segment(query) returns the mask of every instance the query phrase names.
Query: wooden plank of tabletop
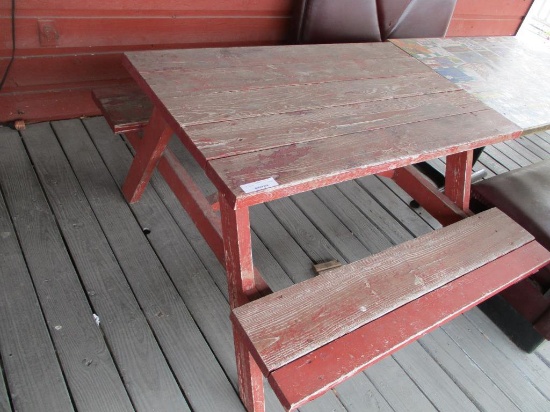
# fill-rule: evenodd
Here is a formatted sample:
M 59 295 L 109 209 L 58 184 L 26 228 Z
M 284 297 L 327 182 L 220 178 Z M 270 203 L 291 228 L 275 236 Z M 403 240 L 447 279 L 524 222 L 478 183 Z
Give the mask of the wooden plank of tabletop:
M 207 172 L 214 183 L 222 190 L 228 190 L 241 205 L 249 205 L 332 184 L 358 177 L 482 146 L 517 137 L 520 132 L 519 128 L 491 109 L 474 113 L 470 113 L 413 123 L 286 146 L 213 160 L 208 163 Z M 240 185 L 259 181 L 271 177 L 275 179 L 279 186 L 245 194 Z
M 401 57 L 405 54 L 400 49 L 388 43 L 353 43 L 351 44 L 272 46 L 189 49 L 148 51 L 144 52 L 130 52 L 125 54 L 130 63 L 141 72 L 148 72 L 172 70 L 200 70 L 215 67 L 224 67 L 229 68 L 265 65 L 267 61 L 292 64 L 301 62 L 305 59 L 325 60 L 329 59 L 336 60 L 362 59 L 366 58 L 375 59 L 383 59 Z
M 218 122 L 184 128 L 186 133 L 207 160 L 311 141 L 365 132 L 371 130 L 427 120 L 486 110 L 486 106 L 463 90 L 450 92 L 376 101 L 358 104 L 325 108 L 244 119 L 227 122 Z M 391 83 L 394 79 L 387 79 L 387 84 Z
M 167 91 L 177 93 L 181 98 L 173 100 L 177 102 L 190 94 L 200 94 L 209 91 L 217 92 L 275 87 L 277 86 L 327 82 L 408 75 L 419 73 L 429 73 L 431 69 L 415 59 L 405 55 L 397 58 L 381 60 L 377 59 L 349 60 L 338 61 L 333 59 L 304 61 L 297 63 L 289 64 L 266 61 L 265 65 L 232 68 L 214 67 L 200 70 L 188 71 L 168 70 L 149 73 L 145 72 L 139 73 L 138 82 L 142 81 L 142 87 L 147 91 L 144 86 L 150 87 L 155 94 L 162 95 Z M 135 68 L 130 68 L 131 73 L 135 72 Z
M 176 106 L 171 101 L 180 97 L 179 92 L 168 88 L 158 91 L 157 96 L 164 102 L 170 113 L 182 127 L 200 124 L 307 110 L 395 98 L 461 90 L 459 87 L 440 76 L 436 76 L 432 73 L 419 73 L 408 76 L 385 77 L 321 83 L 312 83 L 297 85 L 284 85 L 270 88 L 225 92 L 212 91 L 194 95 L 192 99 L 179 99 Z

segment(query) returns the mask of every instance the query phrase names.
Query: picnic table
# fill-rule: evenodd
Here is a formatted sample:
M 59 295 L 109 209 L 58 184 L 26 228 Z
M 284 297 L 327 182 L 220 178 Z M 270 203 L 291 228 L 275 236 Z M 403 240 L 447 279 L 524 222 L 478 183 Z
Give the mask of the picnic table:
M 519 226 L 497 211 L 471 217 L 469 210 L 472 150 L 519 136 L 521 128 L 433 70 L 390 43 L 365 44 L 313 45 L 155 51 L 126 53 L 125 66 L 153 104 L 152 114 L 141 139 L 132 134 L 136 155 L 122 190 L 128 202 L 138 201 L 155 167 L 162 173 L 227 271 L 241 395 L 248 410 L 263 410 L 263 373 L 287 409 L 294 408 L 323 393 L 334 385 L 534 271 L 550 261 L 550 254 Z M 249 213 L 250 206 L 371 174 L 391 177 L 448 227 L 365 260 L 347 265 L 269 296 L 269 288 L 253 265 Z M 174 132 L 218 189 L 218 203 L 209 202 L 166 145 Z M 445 195 L 424 179 L 411 164 L 444 156 L 448 157 Z M 367 335 L 370 347 L 363 346 Z

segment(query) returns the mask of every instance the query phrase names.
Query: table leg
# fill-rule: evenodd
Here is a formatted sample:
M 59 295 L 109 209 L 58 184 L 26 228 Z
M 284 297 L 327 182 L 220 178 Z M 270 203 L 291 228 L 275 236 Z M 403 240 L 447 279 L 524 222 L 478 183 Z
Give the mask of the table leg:
M 144 136 L 139 146 L 125 181 L 122 187 L 122 191 L 125 198 L 130 204 L 139 201 L 162 154 L 172 134 L 171 130 L 165 122 L 159 111 L 155 108 L 149 122 L 144 130 Z
M 249 298 L 258 294 L 256 287 L 255 276 L 252 258 L 250 222 L 248 207 L 240 209 L 232 206 L 227 200 L 224 195 L 220 193 L 219 198 L 225 256 L 225 261 L 231 309 L 249 302 Z M 238 332 L 234 331 L 235 350 L 236 356 L 240 395 L 245 406 L 249 412 L 259 412 L 264 411 L 264 401 L 263 376 L 257 364 L 242 341 Z
M 473 150 L 468 150 L 468 151 L 448 156 L 446 160 L 445 189 L 445 195 L 449 198 L 460 208 L 465 211 L 469 210 L 471 184 L 471 180 L 473 160 Z

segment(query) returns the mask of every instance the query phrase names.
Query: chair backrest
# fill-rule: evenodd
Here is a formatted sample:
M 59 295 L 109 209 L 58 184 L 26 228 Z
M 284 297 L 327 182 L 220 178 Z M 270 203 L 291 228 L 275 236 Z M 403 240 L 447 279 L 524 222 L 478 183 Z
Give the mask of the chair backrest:
M 446 32 L 457 0 L 298 0 L 296 8 L 296 18 L 293 39 L 294 43 L 330 43 L 353 42 L 372 42 L 381 41 L 391 38 L 443 37 Z

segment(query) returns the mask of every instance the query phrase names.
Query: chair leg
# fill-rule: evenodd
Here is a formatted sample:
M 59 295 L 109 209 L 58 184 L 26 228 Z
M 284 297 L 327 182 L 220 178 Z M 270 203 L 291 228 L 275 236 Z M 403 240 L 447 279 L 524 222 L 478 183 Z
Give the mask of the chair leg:
M 172 134 L 171 130 L 166 124 L 158 110 L 154 109 L 151 119 L 144 130 L 144 137 L 139 145 L 136 149 L 136 153 L 125 181 L 122 187 L 122 191 L 125 198 L 130 204 L 139 201 L 162 154 Z

